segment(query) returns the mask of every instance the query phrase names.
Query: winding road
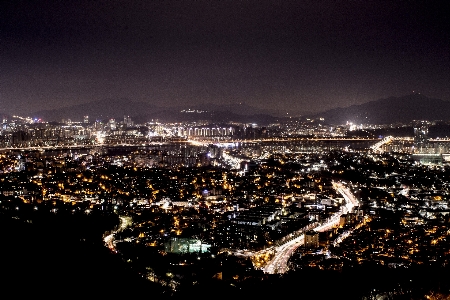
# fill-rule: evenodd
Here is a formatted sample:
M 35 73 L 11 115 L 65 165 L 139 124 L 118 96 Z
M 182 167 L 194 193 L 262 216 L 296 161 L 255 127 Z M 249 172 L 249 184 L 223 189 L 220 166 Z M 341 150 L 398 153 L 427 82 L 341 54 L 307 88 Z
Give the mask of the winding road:
M 105 245 L 106 246 L 112 251 L 116 253 L 117 253 L 117 251 L 115 245 L 116 245 L 115 238 L 115 234 L 116 234 L 124 230 L 132 225 L 132 218 L 128 216 L 119 216 L 120 220 L 120 224 L 118 225 L 116 229 L 111 232 L 103 238 Z
M 296 238 L 289 241 L 275 248 L 275 255 L 271 261 L 263 268 L 264 273 L 275 274 L 285 273 L 288 269 L 288 261 L 297 248 L 304 244 L 304 233 Z M 354 207 L 359 205 L 358 201 L 352 194 L 349 189 L 343 186 L 343 184 L 334 182 L 333 185 L 334 189 L 344 197 L 345 203 L 342 210 L 334 214 L 323 223 L 312 228 L 305 228 L 305 231 L 309 230 L 313 230 L 317 232 L 322 232 L 327 231 L 339 224 L 341 215 L 352 211 Z

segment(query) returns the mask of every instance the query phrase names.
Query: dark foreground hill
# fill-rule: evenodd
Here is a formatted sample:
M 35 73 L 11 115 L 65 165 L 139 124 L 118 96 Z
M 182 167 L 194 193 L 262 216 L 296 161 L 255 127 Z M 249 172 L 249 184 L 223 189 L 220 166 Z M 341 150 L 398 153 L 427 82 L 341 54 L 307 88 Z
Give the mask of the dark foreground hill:
M 128 268 L 121 260 L 119 256 L 110 253 L 106 247 L 102 247 L 101 243 L 93 243 L 87 239 L 83 243 L 80 239 L 85 228 L 76 229 L 65 221 L 54 223 L 54 220 L 45 224 L 29 224 L 22 221 L 9 218 L 4 215 L 0 215 L 0 236 L 1 240 L 0 255 L 0 281 L 1 293 L 17 299 L 22 299 L 32 296 L 33 298 L 60 299 L 81 297 L 88 299 L 94 298 L 105 299 L 116 299 L 127 296 L 135 297 L 147 293 L 159 294 L 158 286 L 153 286 Z
M 31 297 L 50 299 L 80 298 L 87 299 L 137 299 L 143 298 L 158 299 L 209 299 L 213 297 L 225 298 L 250 299 L 288 298 L 297 292 L 299 299 L 375 299 L 377 295 L 390 296 L 382 299 L 423 299 L 433 291 L 449 294 L 448 268 L 417 267 L 406 269 L 393 269 L 374 264 L 362 267 L 356 267 L 340 271 L 323 271 L 316 269 L 299 270 L 282 276 L 273 275 L 260 278 L 248 279 L 236 286 L 226 281 L 207 280 L 182 289 L 172 297 L 162 292 L 161 287 L 145 280 L 132 270 L 116 255 L 112 254 L 100 244 L 92 243 L 88 233 L 85 243 L 78 238 L 84 234 L 71 226 L 70 222 L 59 220 L 61 226 L 55 226 L 54 220 L 36 225 L 13 219 L 0 214 L 0 237 L 2 242 L 0 249 L 0 289 L 2 294 L 19 299 Z

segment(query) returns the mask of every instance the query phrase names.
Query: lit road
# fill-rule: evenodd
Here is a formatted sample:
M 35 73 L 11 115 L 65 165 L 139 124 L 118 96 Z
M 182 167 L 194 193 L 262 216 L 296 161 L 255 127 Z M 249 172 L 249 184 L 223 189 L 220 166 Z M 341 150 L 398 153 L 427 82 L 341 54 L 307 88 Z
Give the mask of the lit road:
M 275 255 L 271 261 L 263 268 L 264 273 L 275 274 L 285 273 L 288 269 L 288 263 L 289 259 L 298 247 L 304 244 L 304 234 L 303 234 L 275 248 Z M 344 197 L 345 203 L 340 211 L 334 214 L 323 223 L 314 227 L 305 227 L 303 231 L 313 230 L 317 232 L 323 232 L 331 229 L 339 224 L 341 215 L 352 211 L 354 207 L 359 205 L 358 201 L 351 193 L 351 192 L 340 183 L 333 183 L 333 187 Z
M 394 137 L 390 136 L 388 136 L 384 138 L 371 147 L 372 150 L 377 153 L 382 153 L 383 151 L 382 147 L 383 145 L 391 143 L 394 139 Z
M 291 142 L 320 141 L 347 141 L 351 142 L 366 141 L 378 141 L 378 138 L 360 138 L 332 137 L 328 138 L 324 137 L 322 138 L 318 137 L 314 138 L 296 137 L 278 137 L 258 139 L 231 139 L 224 141 L 215 140 L 214 137 L 194 137 L 190 136 L 187 142 L 193 145 L 202 146 L 206 146 L 212 143 L 219 147 L 230 147 L 234 148 L 239 144 L 251 144 L 258 143 L 262 144 L 267 143 Z
M 88 149 L 102 147 L 142 147 L 149 146 L 166 145 L 171 143 L 169 142 L 148 142 L 144 144 L 130 143 L 120 143 L 116 144 L 110 143 L 109 144 L 105 143 L 100 143 L 89 145 L 80 144 L 78 145 L 65 145 L 43 146 L 38 146 L 16 147 L 8 147 L 0 148 L 0 151 L 39 151 L 52 150 L 75 149 L 80 149 L 78 148 Z M 182 141 L 177 143 L 183 143 Z M 184 143 L 187 143 L 185 140 Z
M 120 216 L 120 223 L 118 227 L 103 238 L 105 246 L 107 246 L 111 251 L 116 252 L 117 252 L 115 245 L 115 234 L 120 232 L 124 230 L 132 225 L 132 218 L 128 216 Z
M 241 164 L 244 160 L 242 158 L 231 156 L 233 155 L 228 154 L 227 150 L 222 153 L 222 157 L 223 161 L 231 167 L 231 169 L 239 169 L 241 168 Z
M 281 273 L 285 273 L 288 269 L 287 264 L 288 260 L 298 247 L 304 244 L 304 235 L 302 235 L 297 238 L 286 243 L 276 248 L 276 253 L 274 257 L 270 263 L 266 265 L 266 267 L 262 270 L 266 273 L 273 274 Z

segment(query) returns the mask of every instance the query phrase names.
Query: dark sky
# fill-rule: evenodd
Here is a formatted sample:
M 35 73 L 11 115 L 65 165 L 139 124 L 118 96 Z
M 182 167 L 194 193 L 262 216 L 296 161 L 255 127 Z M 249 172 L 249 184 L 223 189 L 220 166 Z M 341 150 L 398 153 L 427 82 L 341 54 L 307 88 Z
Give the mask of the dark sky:
M 65 106 L 109 98 L 128 98 L 134 101 L 145 101 L 160 105 L 195 104 L 207 102 L 229 104 L 243 102 L 254 106 L 282 111 L 316 111 L 366 102 L 385 97 L 411 94 L 414 90 L 431 97 L 450 100 L 450 28 L 447 13 L 450 9 L 449 1 L 306 1 L 302 0 L 250 1 L 228 0 L 214 1 L 150 1 L 116 0 L 40 1 L 2 0 L 0 4 L 0 111 L 29 113 L 37 110 Z

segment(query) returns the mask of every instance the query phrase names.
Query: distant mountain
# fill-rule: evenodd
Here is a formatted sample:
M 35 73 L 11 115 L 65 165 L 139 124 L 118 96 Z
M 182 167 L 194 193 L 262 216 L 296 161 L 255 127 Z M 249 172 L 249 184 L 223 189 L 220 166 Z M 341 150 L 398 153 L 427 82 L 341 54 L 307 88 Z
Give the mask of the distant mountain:
M 236 105 L 217 105 L 211 104 L 195 105 L 188 107 L 183 106 L 167 108 L 158 107 L 145 102 L 134 102 L 125 98 L 120 99 L 107 99 L 57 109 L 37 111 L 31 116 L 40 118 L 46 121 L 55 121 L 59 122 L 63 119 L 70 119 L 74 121 L 81 121 L 86 114 L 90 120 L 104 120 L 112 118 L 120 120 L 126 115 L 130 116 L 135 122 L 144 122 L 154 120 L 169 122 L 196 121 L 205 120 L 215 123 L 234 121 L 238 122 L 255 123 L 264 125 L 269 123 L 276 122 L 277 118 L 271 115 L 265 110 L 255 108 L 244 104 Z
M 266 109 L 262 109 L 247 105 L 248 104 L 241 104 L 219 105 L 211 103 L 203 104 L 192 106 L 193 109 L 210 111 L 221 112 L 228 112 L 239 115 L 273 115 L 273 111 Z
M 321 117 L 325 118 L 325 122 L 332 124 L 344 124 L 348 121 L 357 124 L 378 124 L 407 123 L 416 120 L 450 120 L 450 102 L 438 99 L 432 99 L 420 94 L 413 94 L 402 97 L 392 97 L 369 102 L 359 105 L 355 105 L 347 107 L 333 109 L 317 114 L 310 116 L 316 118 Z
M 154 112 L 155 111 L 160 111 L 163 109 L 144 102 L 134 102 L 125 98 L 120 99 L 107 99 L 60 108 L 49 110 L 44 110 L 33 113 L 32 117 L 37 117 L 47 121 L 60 121 L 63 119 L 71 119 L 75 121 L 82 121 L 84 116 L 89 115 L 90 120 L 116 118 L 123 118 L 124 115 L 128 115 L 132 116 L 145 114 Z

